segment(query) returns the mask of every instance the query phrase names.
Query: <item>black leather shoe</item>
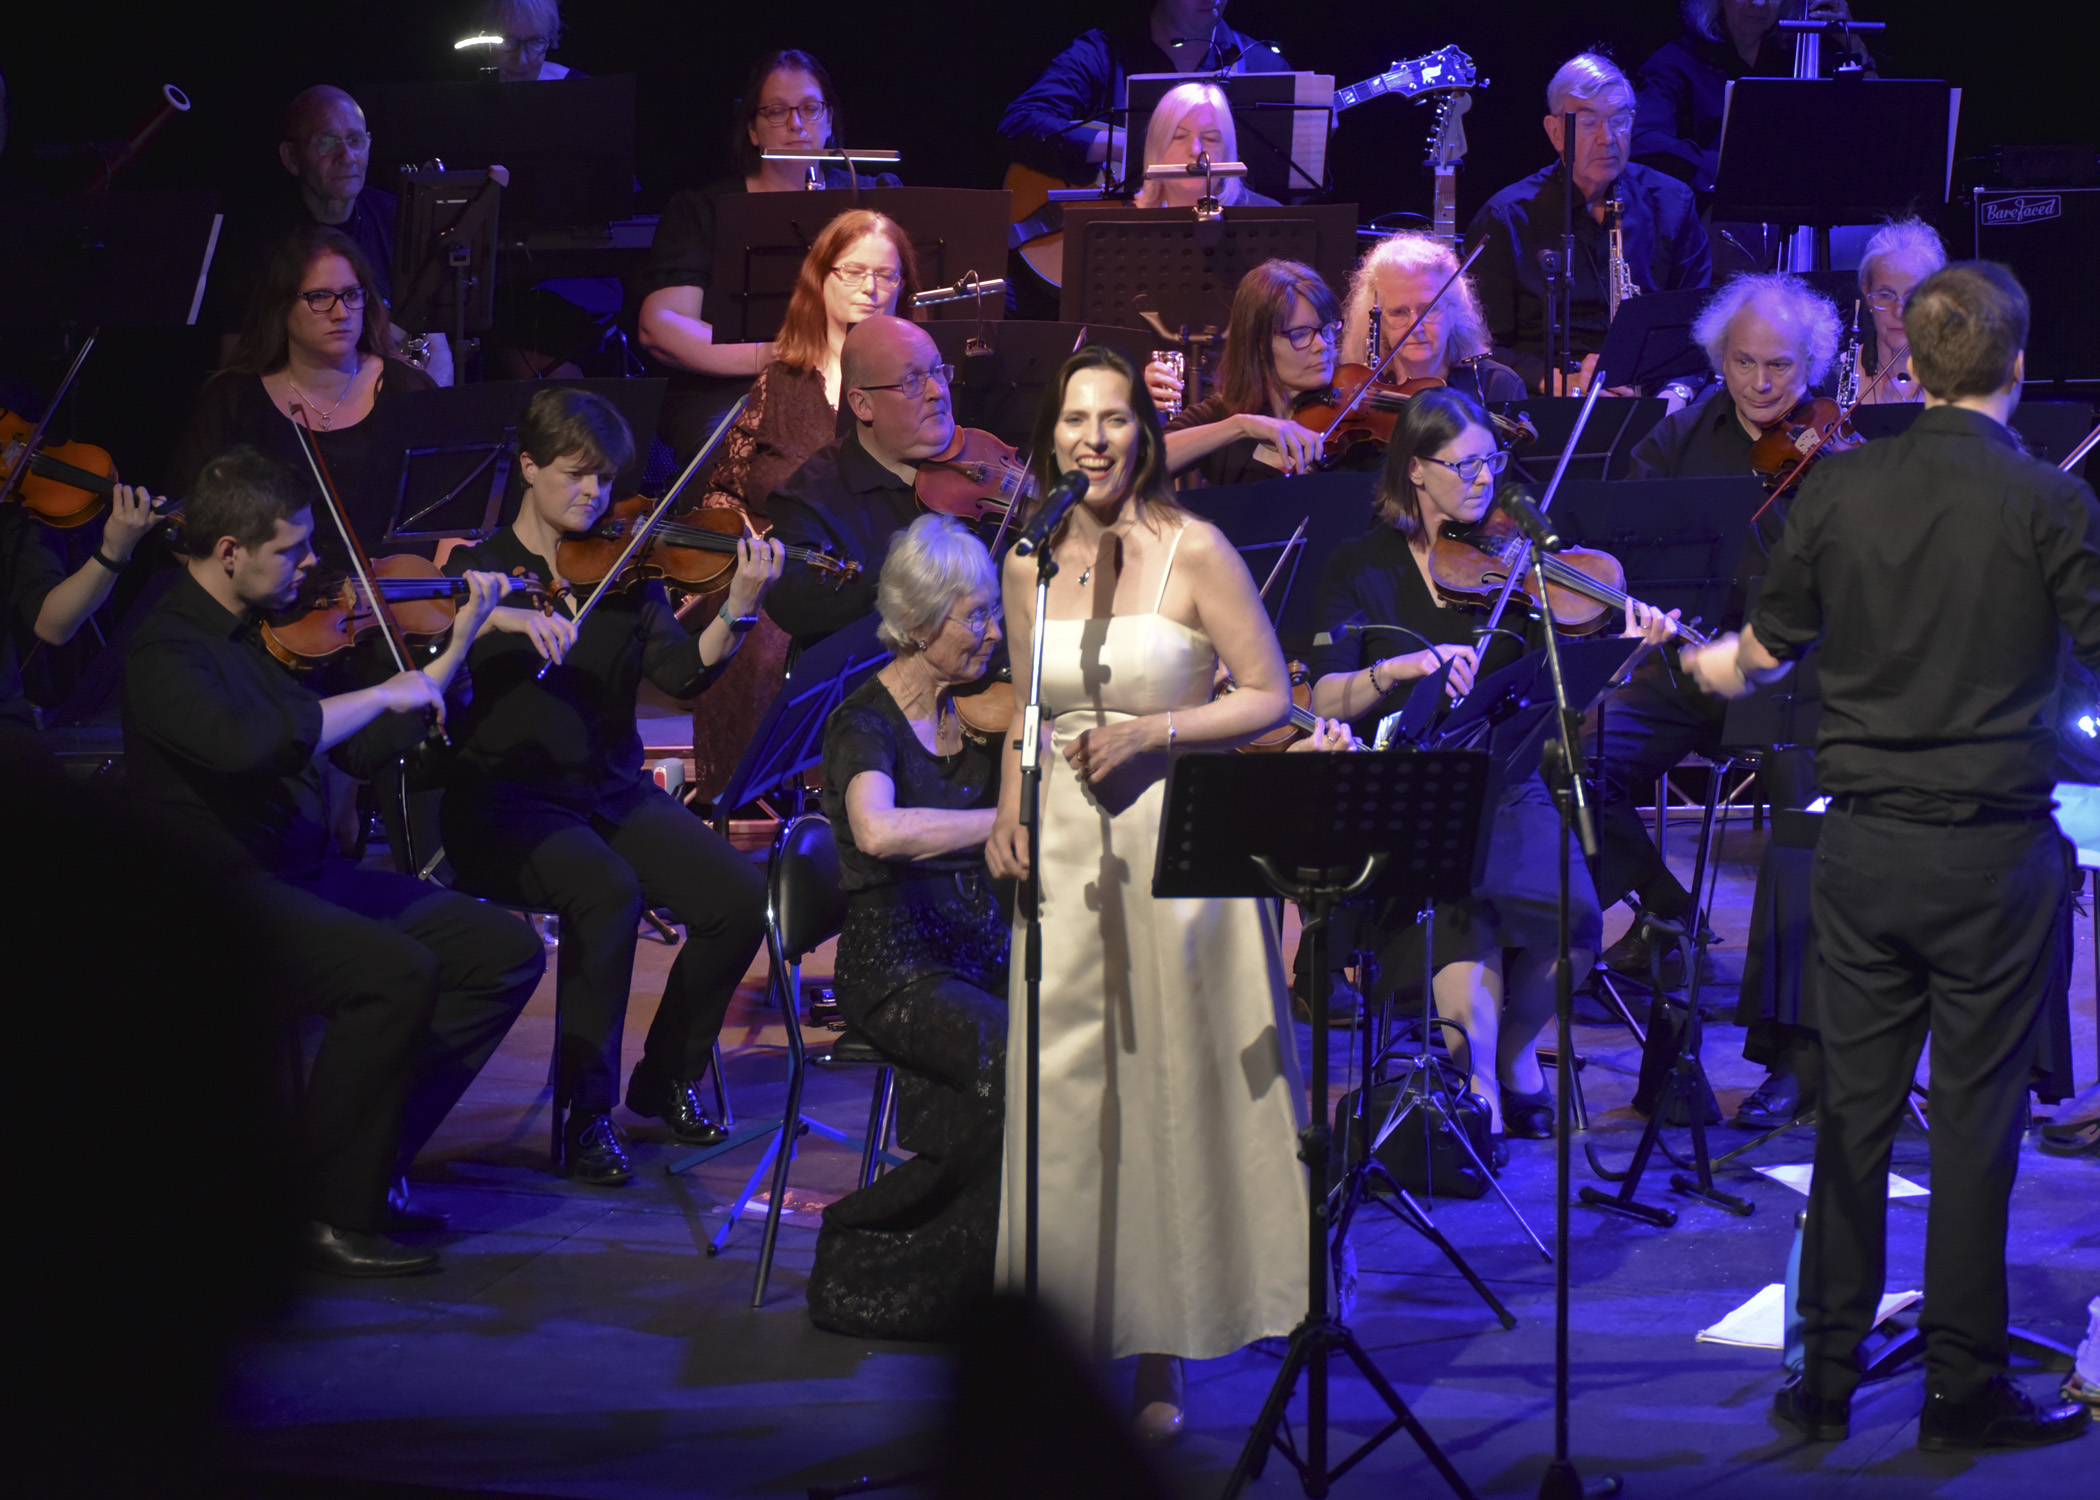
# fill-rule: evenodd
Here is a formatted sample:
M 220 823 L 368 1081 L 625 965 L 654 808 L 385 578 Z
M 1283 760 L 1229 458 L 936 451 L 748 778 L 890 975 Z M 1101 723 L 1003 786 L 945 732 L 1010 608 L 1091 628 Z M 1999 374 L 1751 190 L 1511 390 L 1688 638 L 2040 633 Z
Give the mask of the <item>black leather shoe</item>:
M 310 1269 L 342 1277 L 374 1278 L 420 1274 L 437 1268 L 439 1258 L 436 1252 L 406 1248 L 379 1234 L 340 1229 L 319 1221 L 309 1222 L 300 1244 L 301 1261 Z
M 1775 1394 L 1771 1408 L 1774 1415 L 1798 1430 L 1811 1442 L 1835 1442 L 1849 1437 L 1849 1401 L 1824 1398 L 1807 1390 L 1800 1376 L 1789 1379 Z
M 412 1204 L 406 1179 L 398 1177 L 387 1193 L 390 1227 L 398 1232 L 429 1232 L 443 1230 L 449 1225 L 449 1215 L 441 1211 L 415 1208 Z
M 2007 1375 L 1999 1374 L 1976 1396 L 1958 1404 L 1929 1389 L 1919 1421 L 1918 1448 L 1932 1451 L 2033 1448 L 2064 1441 L 2080 1435 L 2091 1423 L 2091 1410 L 2082 1403 L 2071 1401 L 2036 1402 Z
M 698 1080 L 675 1080 L 666 1085 L 649 1087 L 638 1073 L 630 1082 L 626 1097 L 627 1108 L 643 1117 L 661 1119 L 679 1143 L 704 1147 L 718 1144 L 727 1138 L 728 1132 L 709 1117 L 701 1104 Z
M 1549 1085 L 1534 1094 L 1521 1094 L 1507 1088 L 1502 1089 L 1501 1101 L 1505 1128 L 1508 1137 L 1550 1141 L 1554 1136 L 1556 1127 L 1555 1102 Z
M 564 1173 L 572 1179 L 592 1186 L 618 1186 L 631 1180 L 634 1170 L 609 1114 L 602 1114 L 573 1116 L 564 1128 Z
M 1730 1122 L 1733 1127 L 1746 1130 L 1768 1130 L 1791 1124 L 1801 1114 L 1801 1092 L 1798 1078 L 1790 1072 L 1770 1074 L 1758 1088 L 1743 1100 Z

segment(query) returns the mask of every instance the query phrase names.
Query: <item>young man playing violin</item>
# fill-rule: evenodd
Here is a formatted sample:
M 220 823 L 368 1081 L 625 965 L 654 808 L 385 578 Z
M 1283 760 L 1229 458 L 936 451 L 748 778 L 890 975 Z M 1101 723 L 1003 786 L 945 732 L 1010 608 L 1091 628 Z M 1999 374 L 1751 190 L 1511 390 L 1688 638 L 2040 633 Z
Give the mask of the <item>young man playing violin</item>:
M 399 754 L 422 736 L 425 715 L 444 719 L 444 693 L 474 633 L 509 587 L 502 576 L 472 573 L 449 646 L 432 662 L 371 687 L 322 697 L 280 666 L 254 637 L 255 617 L 290 606 L 315 559 L 303 486 L 290 471 L 253 449 L 235 449 L 206 464 L 186 497 L 183 570 L 136 632 L 125 662 L 124 719 L 128 780 L 134 791 L 194 843 L 237 909 L 271 937 L 285 1007 L 325 1015 L 329 1026 L 302 1093 L 297 1126 L 307 1220 L 300 1247 L 310 1267 L 343 1276 L 387 1276 L 431 1269 L 437 1256 L 388 1239 L 389 1228 L 435 1228 L 435 1217 L 410 1213 L 398 1178 L 498 1044 L 544 972 L 544 954 L 531 928 L 510 914 L 408 877 L 326 860 L 319 756 L 325 752 L 354 772 Z
M 552 614 L 507 607 L 492 612 L 471 657 L 475 694 L 453 734 L 459 755 L 441 809 L 444 842 L 462 889 L 495 901 L 555 911 L 560 921 L 556 1103 L 565 1169 L 578 1181 L 610 1187 L 630 1180 L 633 1167 L 612 1119 L 639 922 L 645 910 L 668 905 L 687 932 L 624 1099 L 633 1113 L 661 1118 L 678 1141 L 706 1145 L 724 1138 L 698 1098 L 724 1015 L 764 936 L 764 882 L 749 860 L 645 777 L 634 709 L 642 676 L 675 697 L 701 692 L 733 656 L 782 564 L 781 544 L 752 536 L 738 546 L 736 571 L 721 609 L 696 638 L 678 621 L 660 580 L 617 580 L 580 620 L 576 617 L 591 589 L 578 582 Z M 516 519 L 485 544 L 453 552 L 445 567 L 562 580 L 563 537 L 593 527 L 609 505 L 613 477 L 633 458 L 633 439 L 618 411 L 598 395 L 571 389 L 544 389 L 532 398 L 518 429 L 524 492 Z
M 919 463 L 947 450 L 956 436 L 949 386 L 953 373 L 929 335 L 914 324 L 896 316 L 876 315 L 854 325 L 841 346 L 841 399 L 855 421 L 846 435 L 819 449 L 766 502 L 775 541 L 820 550 L 861 565 L 860 575 L 841 584 L 805 569 L 788 575 L 766 600 L 766 613 L 793 638 L 796 652 L 875 611 L 879 571 L 892 537 L 923 512 L 914 492 Z
M 1840 324 L 1836 307 L 1798 278 L 1775 274 L 1734 278 L 1707 302 L 1693 330 L 1719 380 L 1704 396 L 1660 421 L 1633 451 L 1635 479 L 1749 475 L 1752 446 L 1768 425 L 1783 419 L 1829 373 L 1839 344 Z M 1600 896 L 1606 903 L 1628 897 L 1648 913 L 1673 921 L 1691 912 L 1693 899 L 1669 869 L 1632 800 L 1634 787 L 1644 787 L 1689 755 L 1718 753 L 1726 705 L 1699 690 L 1659 655 L 1603 705 L 1599 751 L 1606 790 L 1598 823 L 1600 854 L 1595 873 Z M 1754 1028 L 1748 1054 L 1773 1066 L 1772 1076 L 1745 1101 L 1735 1119 L 1746 1128 L 1767 1128 L 1794 1119 L 1801 1097 L 1783 1046 L 1768 1046 Z M 1745 544 L 1727 616 L 1717 627 L 1732 629 L 1783 525 L 1786 501 L 1775 501 L 1755 523 Z M 1608 968 L 1646 975 L 1649 952 L 1635 929 L 1602 956 Z

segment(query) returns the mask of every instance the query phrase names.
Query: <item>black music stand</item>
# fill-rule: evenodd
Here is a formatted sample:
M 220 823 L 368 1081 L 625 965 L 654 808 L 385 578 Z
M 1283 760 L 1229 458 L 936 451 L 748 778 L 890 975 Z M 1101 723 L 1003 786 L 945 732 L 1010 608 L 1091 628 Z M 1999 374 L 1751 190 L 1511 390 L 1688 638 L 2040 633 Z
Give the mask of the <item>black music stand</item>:
M 730 780 L 715 804 L 718 825 L 739 807 L 791 785 L 799 796 L 803 775 L 821 765 L 825 724 L 832 710 L 890 658 L 891 652 L 877 640 L 878 617 L 871 614 L 841 629 L 802 652 L 788 670 L 782 686 L 762 718 Z
M 1010 194 L 1004 190 L 911 187 L 870 188 L 726 195 L 719 201 L 713 273 L 706 309 L 718 343 L 770 340 L 777 333 L 805 255 L 818 234 L 840 213 L 859 207 L 887 214 L 905 230 L 914 248 L 920 281 L 926 286 L 950 286 L 973 272 L 986 279 L 1002 274 L 1006 265 Z M 970 322 L 1003 317 L 1003 299 L 969 298 L 921 310 L 931 322 Z
M 4 206 L 12 215 L 0 232 L 0 272 L 8 293 L 0 302 L 0 326 L 12 330 L 59 326 L 104 330 L 178 327 L 196 322 L 210 268 L 221 243 L 220 195 L 216 191 L 129 190 L 68 199 L 42 199 L 19 185 Z
M 394 318 L 411 333 L 442 327 L 451 340 L 457 369 L 464 371 L 467 333 L 484 333 L 493 324 L 497 269 L 496 249 L 503 189 L 486 170 L 459 171 L 403 169 L 399 176 L 394 278 Z
M 1644 290 L 1637 296 L 1622 302 L 1610 324 L 1599 358 L 1599 366 L 1611 373 L 1612 384 L 1649 390 L 1670 380 L 1691 377 L 1704 378 L 1712 374 L 1705 354 L 1692 339 L 1692 328 L 1700 310 L 1713 294 L 1709 288 L 1673 291 Z
M 1245 273 L 1271 257 L 1311 264 L 1333 288 L 1346 288 L 1356 256 L 1355 204 L 1330 204 L 1283 207 L 1227 206 L 1220 221 L 1202 225 L 1187 208 L 1139 209 L 1120 204 L 1069 203 L 1063 212 L 1067 248 L 1059 316 L 1065 321 L 1142 326 L 1138 296 L 1148 297 L 1168 327 L 1226 327 L 1234 291 Z
M 1716 176 L 1712 220 L 1801 225 L 1815 230 L 1817 265 L 1828 266 L 1830 226 L 1918 214 L 1930 219 L 1945 207 L 1951 176 L 1961 91 L 1940 80 L 1872 79 L 1844 76 L 1830 79 L 1743 78 L 1728 85 Z M 1799 170 L 1798 143 L 1807 139 L 1827 145 L 1812 172 Z
M 1568 465 L 1567 482 L 1583 479 L 1623 479 L 1630 471 L 1632 450 L 1664 416 L 1665 404 L 1661 399 L 1598 397 L 1580 442 Z M 1583 398 L 1534 396 L 1523 400 L 1490 403 L 1490 410 L 1504 416 L 1528 415 L 1539 434 L 1538 442 L 1511 449 L 1514 475 L 1541 490 L 1548 483 L 1584 404 Z
M 455 168 L 505 165 L 510 175 L 503 211 L 514 229 L 603 228 L 632 214 L 636 155 L 636 78 L 632 75 L 604 75 L 510 85 L 492 80 L 369 83 L 355 90 L 374 137 L 374 180 L 403 167 L 418 168 L 435 159 Z
M 2093 427 L 2094 407 L 2089 401 L 2024 401 L 2012 413 L 2009 425 L 2017 433 L 2033 456 L 2054 465 L 2070 454 Z M 1855 430 L 1868 441 L 1905 433 L 1924 408 L 1921 402 L 1857 407 L 1851 417 Z
M 417 543 L 452 537 L 487 538 L 514 512 L 519 487 L 513 483 L 516 426 L 534 392 L 548 388 L 588 390 L 614 403 L 636 433 L 653 432 L 668 381 L 660 379 L 581 379 L 577 380 L 489 382 L 408 393 L 387 404 L 373 417 L 375 449 L 400 454 L 382 543 Z M 614 477 L 615 494 L 637 493 L 647 449 L 638 445 L 636 456 Z
M 1235 486 L 1210 486 L 1178 492 L 1177 500 L 1198 515 L 1218 526 L 1241 554 L 1256 580 L 1266 578 L 1303 519 L 1310 518 L 1306 531 L 1267 602 L 1271 619 L 1288 652 L 1301 656 L 1312 647 L 1316 621 L 1317 585 L 1328 559 L 1341 547 L 1364 536 L 1372 524 L 1371 497 L 1376 475 L 1363 472 L 1313 473 Z
M 1048 322 L 990 320 L 981 323 L 957 320 L 923 325 L 946 361 L 957 369 L 950 390 L 957 424 L 991 431 L 1006 442 L 1025 448 L 1031 441 L 1043 390 L 1054 380 L 1061 365 L 1080 347 L 1092 343 L 1114 348 L 1141 370 L 1161 341 L 1150 331 L 1142 328 Z
M 1603 550 L 1618 558 L 1626 571 L 1626 592 L 1663 610 L 1680 609 L 1684 621 L 1709 632 L 1724 619 L 1744 548 L 1748 545 L 1751 519 L 1767 498 L 1761 481 L 1747 474 L 1742 477 L 1667 479 L 1633 483 L 1572 480 L 1564 484 L 1553 506 L 1556 526 L 1569 543 Z
M 1465 898 L 1475 883 L 1492 771 L 1484 754 L 1377 754 L 1264 756 L 1189 754 L 1171 760 L 1152 888 L 1155 898 L 1282 898 L 1301 902 L 1313 973 L 1325 973 L 1328 923 L 1337 904 L 1375 889 L 1425 900 Z M 1310 1167 L 1307 1309 L 1223 1494 L 1229 1500 L 1261 1473 L 1273 1446 L 1298 1470 L 1306 1494 L 1325 1495 L 1331 1482 L 1404 1427 L 1457 1495 L 1471 1499 L 1469 1486 L 1329 1305 L 1327 1229 L 1331 1133 L 1328 1109 L 1328 1027 L 1313 1025 L 1308 1084 L 1311 1122 L 1302 1133 L 1302 1157 Z M 1385 1425 L 1338 1465 L 1328 1463 L 1328 1361 L 1335 1352 L 1346 1355 L 1393 1415 Z M 1302 1455 L 1289 1433 L 1288 1406 L 1302 1371 L 1307 1381 L 1306 1443 Z M 1246 808 L 1263 807 L 1269 815 L 1249 822 Z

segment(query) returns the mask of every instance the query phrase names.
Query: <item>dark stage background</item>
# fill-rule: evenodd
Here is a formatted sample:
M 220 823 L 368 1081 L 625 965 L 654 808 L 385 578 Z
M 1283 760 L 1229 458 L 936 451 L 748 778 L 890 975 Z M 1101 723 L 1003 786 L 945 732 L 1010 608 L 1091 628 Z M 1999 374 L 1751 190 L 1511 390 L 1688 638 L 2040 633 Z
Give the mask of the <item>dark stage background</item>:
M 595 74 L 635 73 L 639 82 L 638 212 L 656 212 L 672 190 L 723 171 L 729 109 L 751 60 L 772 46 L 799 45 L 824 59 L 836 78 L 850 143 L 899 148 L 908 184 L 996 186 L 1005 161 L 994 127 L 1005 103 L 1078 31 L 1145 5 L 1092 0 L 1070 5 L 808 3 L 738 7 L 676 0 L 571 0 L 558 59 Z M 195 103 L 126 174 L 126 187 L 216 187 L 237 200 L 282 179 L 275 158 L 276 124 L 286 98 L 306 85 L 468 76 L 450 43 L 473 28 L 477 6 L 447 3 L 311 8 L 240 1 L 181 7 L 27 0 L 13 8 L 4 58 L 11 128 L 0 170 L 65 186 L 81 181 L 93 163 L 49 154 L 63 143 L 122 139 L 153 110 L 162 83 L 177 83 Z M 1453 43 L 1472 55 L 1488 80 L 1466 120 L 1471 149 L 1460 184 L 1462 223 L 1490 192 L 1545 163 L 1543 84 L 1558 61 L 1587 46 L 1611 53 L 1628 72 L 1679 28 L 1675 0 L 1603 0 L 1583 8 L 1484 0 L 1320 6 L 1297 0 L 1234 0 L 1227 18 L 1241 29 L 1278 43 L 1292 63 L 1354 82 L 1397 60 Z M 1891 75 L 1947 77 L 1965 87 L 1959 155 L 1972 158 L 1997 144 L 2091 138 L 2090 66 L 2054 29 L 1940 0 L 1886 6 L 1863 0 L 1860 14 L 1893 24 L 1878 48 Z M 1331 153 L 1336 196 L 1373 214 L 1428 208 L 1429 179 L 1420 161 L 1431 112 L 1388 97 L 1344 114 Z M 112 391 L 117 363 L 83 392 L 83 406 L 126 420 L 98 438 L 148 474 L 185 410 L 209 352 L 195 336 L 165 334 L 142 341 L 155 389 Z M 44 349 L 14 349 L 5 361 L 16 379 L 47 380 Z M 1817 142 L 1800 141 L 1795 158 L 1804 174 L 1818 170 Z M 1968 238 L 1955 214 L 1949 247 L 1962 254 Z

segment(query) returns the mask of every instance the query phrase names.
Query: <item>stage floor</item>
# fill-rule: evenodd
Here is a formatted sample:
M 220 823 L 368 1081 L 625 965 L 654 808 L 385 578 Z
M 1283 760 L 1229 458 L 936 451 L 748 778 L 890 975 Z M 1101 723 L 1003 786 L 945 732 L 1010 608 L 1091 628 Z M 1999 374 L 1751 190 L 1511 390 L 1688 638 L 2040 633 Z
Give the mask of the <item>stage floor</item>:
M 450 1212 L 439 1275 L 373 1285 L 309 1278 L 296 1305 L 240 1354 L 231 1403 L 233 1450 L 242 1467 L 286 1478 L 268 1494 L 349 1494 L 330 1480 L 569 1497 L 800 1495 L 808 1485 L 910 1469 L 925 1458 L 946 1388 L 948 1361 L 926 1346 L 868 1344 L 817 1332 L 803 1303 L 816 1212 L 848 1184 L 854 1162 L 842 1148 L 809 1137 L 795 1172 L 770 1295 L 762 1311 L 749 1307 L 759 1227 L 754 1209 L 719 1260 L 704 1253 L 758 1145 L 679 1178 L 662 1169 L 678 1153 L 651 1123 L 620 1115 L 634 1133 L 637 1180 L 623 1190 L 576 1188 L 546 1169 L 546 1094 L 553 970 L 499 1054 L 440 1134 L 415 1173 L 418 1200 Z M 1766 1411 L 1779 1380 L 1777 1353 L 1700 1344 L 1693 1336 L 1784 1273 L 1795 1210 L 1806 1201 L 1738 1163 L 1725 1185 L 1757 1205 L 1742 1219 L 1673 1194 L 1653 1166 L 1642 1197 L 1678 1208 L 1671 1229 L 1657 1228 L 1577 1207 L 1573 1219 L 1573 1451 L 1586 1477 L 1617 1471 L 1634 1496 L 2021 1496 L 2023 1500 L 2093 1495 L 2100 1436 L 2025 1455 L 1929 1456 L 1914 1448 L 1922 1379 L 1916 1367 L 1860 1393 L 1850 1440 L 1828 1449 L 1781 1434 Z M 1359 1221 L 1360 1299 L 1353 1327 L 1380 1366 L 1476 1491 L 1484 1495 L 1536 1494 L 1552 1440 L 1552 1272 L 1493 1195 L 1475 1202 L 1439 1200 L 1436 1222 L 1520 1319 L 1506 1333 L 1432 1245 L 1373 1210 Z M 2100 1287 L 2100 1161 L 2023 1152 L 2008 1256 L 2014 1321 L 2074 1345 Z M 1189 1367 L 1190 1438 L 1160 1461 L 1170 1493 L 1217 1494 L 1278 1365 L 1261 1348 Z M 1580 1139 L 1622 1163 L 1643 1122 L 1630 1109 L 1639 1054 L 1623 1028 L 1585 1023 L 1578 1030 L 1594 1130 L 1578 1140 L 1577 1185 L 1597 1181 L 1581 1162 Z M 753 972 L 724 1036 L 733 1100 L 740 1117 L 778 1113 L 784 1092 L 784 1043 Z M 1726 846 L 1713 997 L 1725 1016 L 1733 1002 L 1760 839 L 1744 830 Z M 1403 1433 L 1336 1486 L 1337 1495 L 1447 1492 Z M 1552 1145 L 1517 1141 L 1503 1182 L 1533 1228 L 1550 1243 Z M 812 1071 L 807 1113 L 856 1132 L 865 1119 L 869 1073 Z M 1705 1058 L 1725 1110 L 1730 1111 L 1762 1071 L 1739 1058 L 1741 1032 L 1724 1022 L 1708 1028 Z M 2092 923 L 2078 919 L 2078 971 L 2072 988 L 2078 1083 L 2094 1079 Z M 1924 1201 L 1890 1207 L 1891 1290 L 1920 1287 Z M 1383 1422 L 1374 1399 L 1353 1375 L 1336 1373 L 1336 1441 L 1342 1451 Z M 671 948 L 642 942 L 628 1057 L 637 1052 Z M 1926 1138 L 1907 1128 L 1897 1141 L 1895 1171 L 1929 1186 Z M 1806 1161 L 1804 1132 L 1764 1145 L 1752 1159 L 1767 1164 Z M 1299 1493 L 1279 1458 L 1249 1493 Z M 2032 1390 L 2053 1392 L 2057 1376 L 2028 1375 Z M 1689 825 L 1672 828 L 1673 855 L 1689 842 Z M 1748 1138 L 1717 1130 L 1717 1151 Z

